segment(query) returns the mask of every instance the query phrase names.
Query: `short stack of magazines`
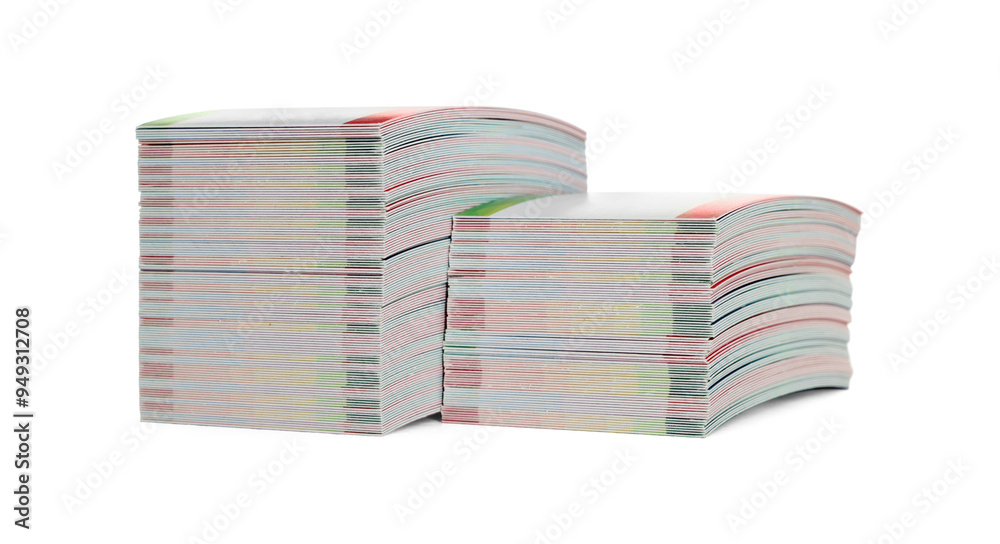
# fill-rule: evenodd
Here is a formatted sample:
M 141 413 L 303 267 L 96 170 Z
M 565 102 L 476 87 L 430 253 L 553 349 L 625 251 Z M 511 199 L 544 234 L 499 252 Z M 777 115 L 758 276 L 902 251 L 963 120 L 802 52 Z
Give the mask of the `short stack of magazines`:
M 574 126 L 544 115 L 500 108 L 231 110 L 182 115 L 139 126 L 140 244 L 140 395 L 142 419 L 148 421 L 314 431 L 382 434 L 441 409 L 448 244 L 453 214 L 486 202 L 517 195 L 548 195 L 586 191 L 584 133 Z
M 849 279 L 859 225 L 859 211 L 838 202 L 820 198 L 743 195 L 734 197 L 678 193 L 594 193 L 558 196 L 510 198 L 478 206 L 454 217 L 450 261 L 443 418 L 444 422 L 662 435 L 705 436 L 735 415 L 772 398 L 809 388 L 847 388 L 852 373 L 847 348 L 851 287 Z

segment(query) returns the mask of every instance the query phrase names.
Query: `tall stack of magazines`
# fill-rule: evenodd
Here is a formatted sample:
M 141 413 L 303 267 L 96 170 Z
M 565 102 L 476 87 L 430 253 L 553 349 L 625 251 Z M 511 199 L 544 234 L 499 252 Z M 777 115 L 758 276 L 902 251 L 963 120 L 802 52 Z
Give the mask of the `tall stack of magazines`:
M 491 108 L 229 110 L 183 115 L 138 126 L 140 205 L 140 379 L 141 417 L 148 421 L 314 431 L 382 434 L 441 409 L 448 244 L 453 214 L 483 203 L 515 195 L 548 195 L 586 191 L 583 131 L 551 117 L 515 110 Z

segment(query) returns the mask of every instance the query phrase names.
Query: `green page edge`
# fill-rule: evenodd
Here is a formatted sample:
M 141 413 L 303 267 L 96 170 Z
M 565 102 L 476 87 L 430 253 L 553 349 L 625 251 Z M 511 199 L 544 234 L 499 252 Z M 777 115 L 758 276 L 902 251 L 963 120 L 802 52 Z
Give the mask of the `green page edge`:
M 488 216 L 507 208 L 527 201 L 553 195 L 521 195 L 495 200 L 475 206 L 457 214 L 457 216 Z

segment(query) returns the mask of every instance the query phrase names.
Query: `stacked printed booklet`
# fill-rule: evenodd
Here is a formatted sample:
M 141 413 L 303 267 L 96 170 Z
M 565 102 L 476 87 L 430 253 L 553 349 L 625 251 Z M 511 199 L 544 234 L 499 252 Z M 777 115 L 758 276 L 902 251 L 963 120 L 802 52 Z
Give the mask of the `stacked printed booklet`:
M 235 110 L 183 115 L 138 126 L 140 191 L 140 411 L 145 421 L 313 431 L 382 434 L 441 409 L 443 380 L 442 347 L 444 333 L 448 246 L 453 215 L 480 204 L 516 195 L 551 195 L 586 191 L 583 131 L 546 115 L 500 108 L 436 108 Z
M 847 388 L 851 374 L 847 348 L 851 287 L 849 278 L 859 226 L 860 212 L 836 201 L 810 197 L 742 196 L 725 198 L 695 194 L 592 193 L 544 197 L 515 197 L 478 206 L 455 216 L 450 255 L 443 418 L 444 422 L 703 437 L 740 412 L 777 396 L 812 388 Z

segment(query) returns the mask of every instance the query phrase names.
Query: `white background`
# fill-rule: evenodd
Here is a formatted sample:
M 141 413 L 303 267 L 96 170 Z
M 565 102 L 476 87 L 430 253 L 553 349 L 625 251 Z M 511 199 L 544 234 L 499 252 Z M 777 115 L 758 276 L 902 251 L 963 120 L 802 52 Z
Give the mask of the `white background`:
M 4 523 L 16 542 L 189 542 L 242 491 L 251 502 L 212 542 L 535 542 L 548 526 L 553 542 L 669 541 L 680 542 L 945 542 L 991 534 L 998 501 L 995 382 L 998 282 L 980 263 L 1000 254 L 997 221 L 1000 72 L 1000 4 L 994 1 L 928 0 L 885 36 L 895 5 L 915 6 L 915 0 L 635 2 L 600 0 L 563 4 L 565 18 L 556 20 L 557 1 L 408 1 L 378 29 L 372 12 L 388 9 L 389 1 L 319 2 L 246 0 L 221 15 L 215 0 L 70 2 L 48 18 L 37 0 L 4 0 L 2 11 L 3 106 L 0 241 L 3 328 L 13 329 L 15 305 L 31 305 L 37 366 L 44 349 L 51 355 L 33 380 L 32 531 L 12 528 L 14 433 L 2 433 Z M 135 125 L 159 117 L 211 109 L 249 107 L 449 105 L 466 101 L 541 111 L 581 126 L 591 134 L 591 190 L 716 191 L 752 149 L 775 137 L 776 150 L 738 189 L 747 192 L 808 194 L 835 197 L 870 212 L 859 246 L 851 350 L 856 374 L 850 390 L 805 393 L 754 409 L 703 440 L 518 429 L 481 430 L 427 419 L 382 438 L 160 425 L 146 428 L 141 443 L 126 436 L 138 425 L 137 350 L 137 192 Z M 247 478 L 277 459 L 286 441 L 305 448 L 262 493 Z M 457 468 L 401 523 L 395 507 L 401 505 L 448 461 Z M 80 164 L 59 176 L 52 166 L 103 122 L 107 132 Z M 597 499 L 580 488 L 612 467 L 617 451 L 637 458 Z M 718 34 L 679 69 L 678 57 L 708 24 Z M 0 391 L 4 413 L 13 410 L 13 372 L 7 366 Z M 948 475 L 928 509 L 912 497 Z M 730 526 L 744 499 L 760 504 L 735 531 Z M 914 334 L 921 346 L 893 367 L 891 359 Z M 781 470 L 789 476 L 770 497 L 755 496 Z M 564 530 L 551 527 L 576 502 L 582 511 Z M 796 109 L 807 120 L 792 132 L 781 120 Z M 958 139 L 932 152 L 938 132 L 950 130 Z M 367 45 L 356 33 L 367 24 L 378 33 Z M 913 171 L 912 157 L 926 152 L 931 164 Z M 803 110 L 814 88 L 831 95 Z M 880 209 L 878 195 L 896 187 L 898 194 Z M 972 468 L 960 476 L 947 472 L 951 462 Z M 94 474 L 111 460 L 119 461 L 105 478 Z M 966 300 L 954 290 L 965 283 L 975 290 Z M 88 494 L 77 507 L 67 509 L 66 498 Z M 348 60 L 342 46 L 364 44 Z M 34 35 L 22 17 L 42 22 Z M 461 441 L 481 441 L 470 456 Z M 836 434 L 820 431 L 832 417 Z M 710 23 L 728 9 L 727 23 Z M 808 461 L 795 448 L 812 448 Z M 140 98 L 125 106 L 122 93 Z M 934 333 L 920 338 L 921 323 Z M 895 525 L 912 514 L 909 528 Z M 928 326 L 936 314 L 947 322 Z

